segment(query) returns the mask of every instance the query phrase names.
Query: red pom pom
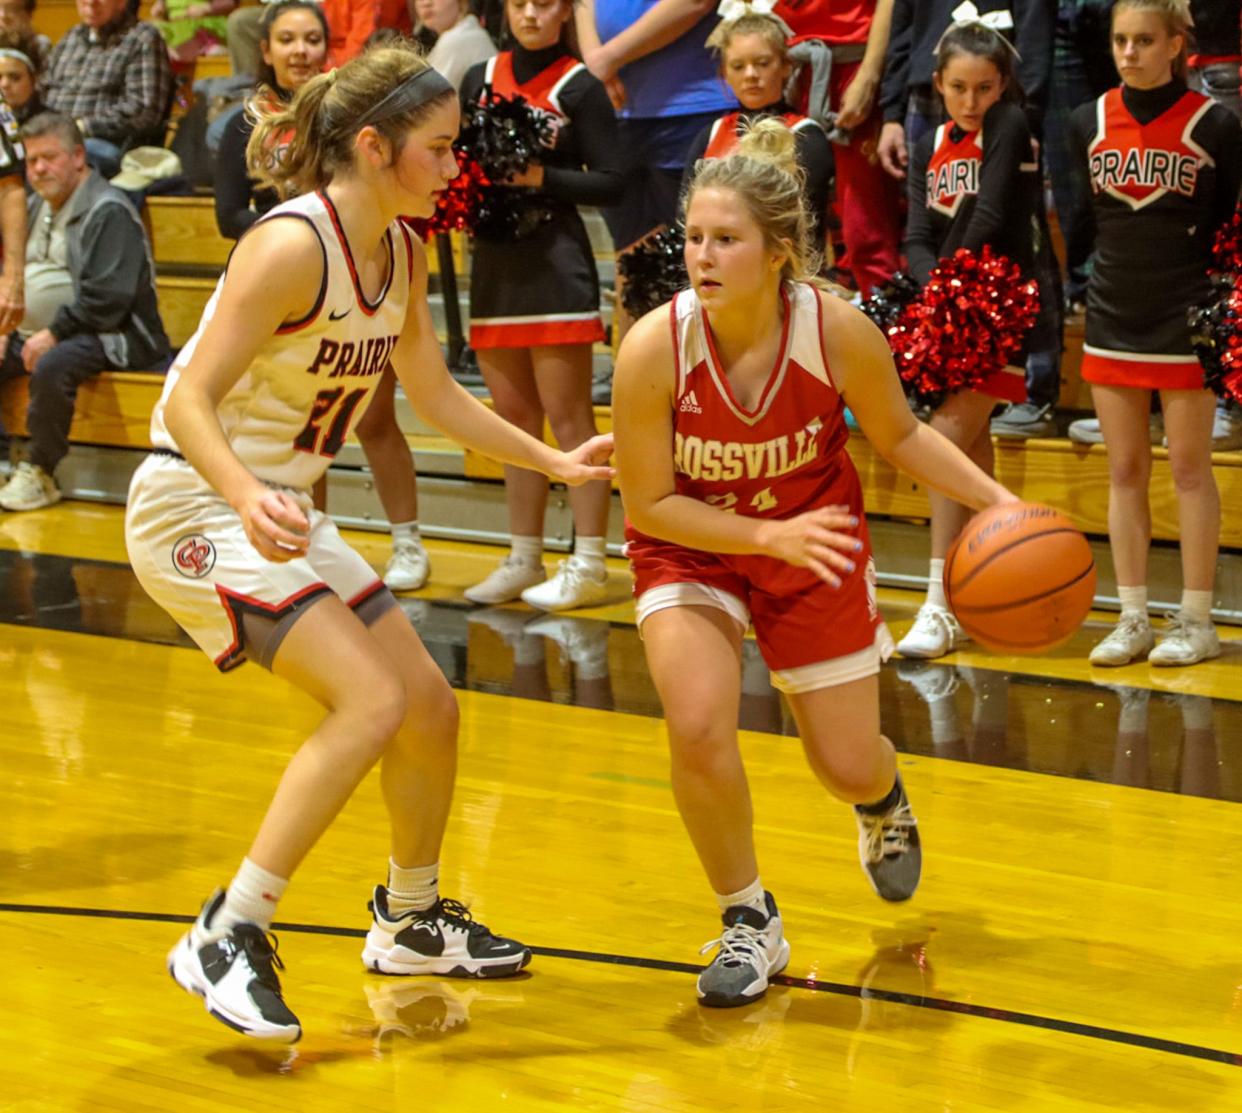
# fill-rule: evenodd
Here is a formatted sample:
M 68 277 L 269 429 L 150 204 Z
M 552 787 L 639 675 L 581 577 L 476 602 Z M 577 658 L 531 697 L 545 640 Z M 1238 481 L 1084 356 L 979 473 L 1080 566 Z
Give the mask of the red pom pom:
M 451 181 L 439 200 L 435 211 L 431 217 L 414 219 L 407 221 L 412 230 L 424 240 L 428 240 L 433 234 L 454 231 L 473 231 L 475 217 L 485 188 L 491 184 L 481 167 L 469 154 L 459 149 L 455 151 L 460 173 Z
M 946 393 L 974 388 L 1009 364 L 1035 320 L 1039 305 L 1038 284 L 1032 279 L 1024 279 L 1016 264 L 985 247 L 979 255 L 962 248 L 935 268 L 921 293 L 886 331 L 902 380 L 917 399 L 936 405 Z
M 1242 273 L 1242 213 L 1235 212 L 1231 220 L 1222 226 L 1215 236 L 1212 255 L 1213 259 L 1208 273 Z

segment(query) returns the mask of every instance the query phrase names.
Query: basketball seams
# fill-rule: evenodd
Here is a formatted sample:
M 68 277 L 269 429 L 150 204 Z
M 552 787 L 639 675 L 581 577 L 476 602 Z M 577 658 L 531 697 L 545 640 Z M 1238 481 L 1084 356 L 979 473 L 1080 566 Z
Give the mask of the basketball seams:
M 999 557 L 1028 542 L 1040 538 L 1054 536 L 1060 534 L 1078 534 L 1079 532 L 1075 527 L 1067 525 L 1044 530 L 1038 533 L 1026 534 L 1004 545 L 981 560 L 956 586 L 957 591 L 963 591 L 975 577 Z M 960 535 L 946 561 L 946 581 L 961 540 Z
M 1095 565 L 1093 560 L 1082 572 L 1070 579 L 1036 595 L 999 604 L 954 606 L 954 614 L 975 614 L 980 615 L 1010 610 L 1037 602 L 1066 590 L 1079 583 L 1095 571 Z

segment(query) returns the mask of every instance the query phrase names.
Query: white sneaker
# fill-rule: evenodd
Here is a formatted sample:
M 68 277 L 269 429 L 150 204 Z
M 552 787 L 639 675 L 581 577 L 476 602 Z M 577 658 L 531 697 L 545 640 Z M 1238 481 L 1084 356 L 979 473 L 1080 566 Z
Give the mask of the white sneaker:
M 409 538 L 393 541 L 392 555 L 385 568 L 382 579 L 385 585 L 392 591 L 412 591 L 423 587 L 428 582 L 430 571 L 429 556 L 421 541 Z
M 541 583 L 547 578 L 542 563 L 530 563 L 509 555 L 483 581 L 465 590 L 464 597 L 475 604 L 492 605 L 512 601 L 520 597 L 525 589 Z
M 949 610 L 935 604 L 925 602 L 921 607 L 911 628 L 895 648 L 902 656 L 928 659 L 943 656 L 970 640 Z
M 363 965 L 376 972 L 393 975 L 435 975 L 473 978 L 506 977 L 519 973 L 531 960 L 531 950 L 517 941 L 496 935 L 474 918 L 465 906 L 456 901 L 442 898 L 427 911 L 413 911 L 395 916 L 389 912 L 386 886 L 380 885 L 375 888 L 369 907 L 373 917 L 362 954 Z
M 1090 651 L 1089 660 L 1092 665 L 1106 667 L 1118 667 L 1146 657 L 1151 653 L 1155 641 L 1152 629 L 1146 614 L 1136 613 L 1122 614 L 1118 623 L 1108 635 Z
M 1154 649 L 1150 652 L 1149 663 L 1156 666 L 1186 666 L 1219 656 L 1221 651 L 1219 638 L 1212 622 L 1190 619 L 1179 612 L 1170 615 Z
M 745 904 L 731 907 L 722 914 L 724 929 L 720 937 L 705 944 L 699 953 L 705 953 L 715 947 L 719 948 L 711 963 L 700 974 L 696 986 L 699 1004 L 710 1007 L 734 1007 L 748 1004 L 764 996 L 771 979 L 781 972 L 790 960 L 790 946 L 783 936 L 781 919 L 772 894 L 765 892 L 766 914 Z
M 194 924 L 169 953 L 167 964 L 172 978 L 187 991 L 202 998 L 208 1012 L 230 1028 L 255 1038 L 292 1043 L 301 1038 L 301 1024 L 284 1002 L 276 970 L 284 967 L 276 952 L 275 938 L 254 923 L 242 923 L 226 929 L 213 928 L 213 922 L 223 905 L 226 893 L 221 888 L 207 900 Z
M 11 511 L 26 511 L 52 506 L 60 501 L 61 493 L 53 478 L 41 468 L 27 461 L 18 464 L 11 477 L 0 492 L 0 508 Z
M 607 570 L 603 562 L 572 555 L 559 563 L 557 573 L 545 583 L 523 590 L 520 597 L 527 604 L 546 611 L 555 611 L 592 606 L 603 602 L 608 596 Z

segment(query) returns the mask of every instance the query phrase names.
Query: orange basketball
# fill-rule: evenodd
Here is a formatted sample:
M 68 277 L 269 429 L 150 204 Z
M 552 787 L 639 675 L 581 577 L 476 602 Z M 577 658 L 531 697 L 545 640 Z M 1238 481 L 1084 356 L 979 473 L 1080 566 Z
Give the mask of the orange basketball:
M 991 507 L 972 518 L 947 554 L 944 569 L 944 586 L 949 605 L 967 634 L 996 651 L 1014 654 L 1038 654 L 1066 641 L 1080 625 L 1090 609 L 1096 585 L 1096 571 L 1092 552 L 1084 536 L 1061 511 L 1043 504 L 1020 502 Z

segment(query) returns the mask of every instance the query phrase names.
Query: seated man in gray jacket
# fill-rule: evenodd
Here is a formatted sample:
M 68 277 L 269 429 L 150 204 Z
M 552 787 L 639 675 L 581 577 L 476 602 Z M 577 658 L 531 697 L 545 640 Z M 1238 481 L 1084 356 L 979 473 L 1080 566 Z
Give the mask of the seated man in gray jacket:
M 0 380 L 30 374 L 29 453 L 0 492 L 0 507 L 11 512 L 50 506 L 61 498 L 52 474 L 68 450 L 68 436 L 79 384 L 106 369 L 152 369 L 162 367 L 169 354 L 169 343 L 158 312 L 153 265 L 143 226 L 128 199 L 87 165 L 83 137 L 71 117 L 43 112 L 23 126 L 27 177 L 34 192 L 29 199 L 25 273 L 27 313 L 17 331 L 0 339 L 5 348 L 0 364 Z

